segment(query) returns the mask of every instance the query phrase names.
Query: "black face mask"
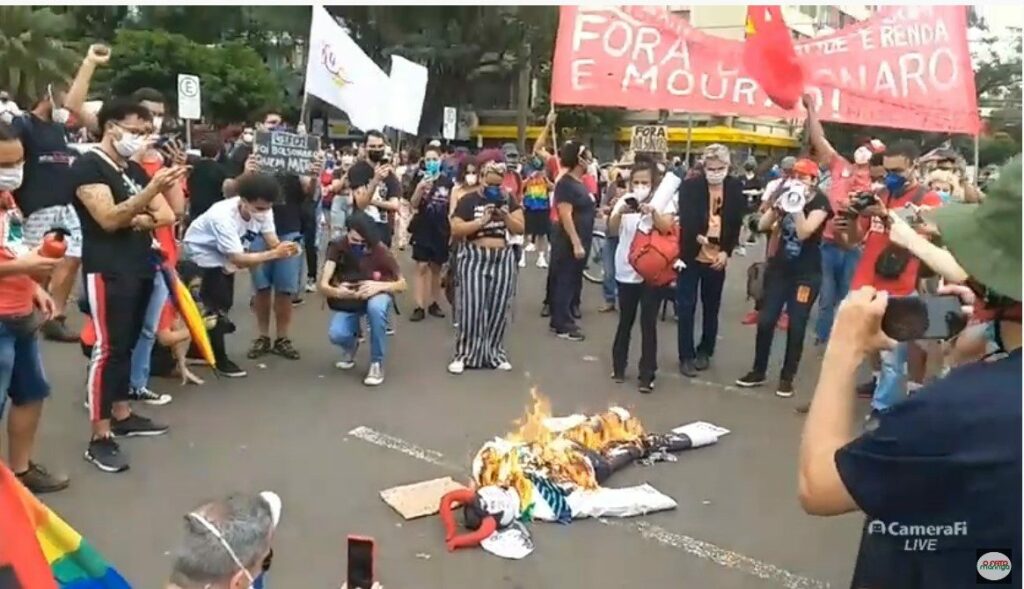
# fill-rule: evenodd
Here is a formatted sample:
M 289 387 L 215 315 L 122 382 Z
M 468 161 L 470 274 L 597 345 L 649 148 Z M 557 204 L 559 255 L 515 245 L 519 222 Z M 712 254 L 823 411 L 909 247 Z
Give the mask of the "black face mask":
M 384 149 L 371 149 L 367 151 L 367 156 L 369 160 L 374 163 L 380 163 L 384 158 Z

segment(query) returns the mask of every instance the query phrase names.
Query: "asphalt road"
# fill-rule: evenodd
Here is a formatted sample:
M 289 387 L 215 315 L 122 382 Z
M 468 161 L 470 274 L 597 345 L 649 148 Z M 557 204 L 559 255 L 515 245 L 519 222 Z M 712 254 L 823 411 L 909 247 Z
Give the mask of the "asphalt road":
M 335 353 L 325 338 L 328 313 L 313 296 L 297 312 L 293 339 L 304 357 L 294 362 L 270 356 L 262 369 L 247 361 L 248 379 L 211 381 L 202 387 L 180 388 L 176 382 L 157 380 L 152 388 L 176 395 L 170 406 L 139 410 L 173 425 L 166 437 L 123 441 L 133 460 L 130 472 L 104 475 L 81 458 L 89 426 L 82 405 L 85 360 L 76 345 L 46 344 L 45 361 L 55 392 L 46 409 L 38 451 L 41 462 L 72 475 L 72 487 L 44 499 L 138 587 L 162 587 L 170 566 L 169 552 L 180 538 L 183 514 L 203 501 L 236 490 L 276 490 L 284 499 L 284 516 L 276 538 L 271 587 L 336 589 L 345 575 L 345 535 L 358 532 L 378 539 L 378 574 L 388 589 L 698 587 L 732 588 L 848 586 L 862 521 L 857 515 L 826 519 L 803 515 L 796 500 L 796 457 L 802 420 L 792 409 L 808 397 L 817 376 L 819 357 L 808 343 L 794 399 L 776 399 L 771 388 L 743 392 L 729 385 L 752 365 L 754 329 L 738 324 L 748 305 L 743 299 L 746 259 L 736 258 L 730 267 L 719 347 L 712 368 L 697 382 L 681 377 L 676 370 L 675 322 L 660 323 L 660 371 L 654 395 L 640 396 L 634 385 L 639 333 L 635 334 L 631 381 L 619 386 L 609 379 L 614 315 L 599 315 L 600 287 L 585 286 L 583 324 L 588 340 L 577 344 L 554 338 L 538 314 L 545 274 L 532 266 L 523 272 L 509 343 L 513 372 L 468 372 L 455 378 L 445 372 L 454 338 L 447 319 L 408 323 L 409 297 L 403 297 L 396 335 L 391 338 L 385 385 L 372 389 L 362 386 L 366 349 L 355 372 L 335 371 Z M 733 430 L 716 445 L 681 454 L 679 462 L 627 468 L 611 481 L 616 487 L 648 482 L 678 501 L 678 510 L 617 522 L 579 521 L 570 525 L 532 524 L 536 551 L 523 561 L 504 561 L 478 549 L 447 554 L 438 518 L 405 522 L 378 498 L 380 489 L 450 474 L 466 481 L 471 457 L 484 440 L 507 431 L 522 412 L 533 386 L 552 398 L 556 413 L 595 412 L 614 402 L 632 408 L 650 431 L 661 431 L 699 419 Z M 234 355 L 242 361 L 252 329 L 242 286 L 234 315 L 241 331 L 233 340 Z M 348 433 L 359 426 L 375 434 L 381 446 Z M 777 376 L 783 333 L 778 333 L 770 376 Z

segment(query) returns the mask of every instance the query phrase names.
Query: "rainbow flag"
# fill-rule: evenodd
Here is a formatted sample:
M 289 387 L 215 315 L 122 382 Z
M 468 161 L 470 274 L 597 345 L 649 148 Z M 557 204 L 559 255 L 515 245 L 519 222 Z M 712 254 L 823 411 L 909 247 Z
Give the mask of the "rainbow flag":
M 16 589 L 131 589 L 131 585 L 83 539 L 81 535 L 34 496 L 20 483 L 6 465 L 0 463 L 0 534 L 0 586 Z

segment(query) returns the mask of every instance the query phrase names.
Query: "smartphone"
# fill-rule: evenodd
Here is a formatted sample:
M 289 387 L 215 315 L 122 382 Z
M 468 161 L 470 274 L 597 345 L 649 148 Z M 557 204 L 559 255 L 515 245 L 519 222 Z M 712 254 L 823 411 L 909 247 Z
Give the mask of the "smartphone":
M 624 200 L 627 207 L 632 210 L 639 210 L 639 203 L 637 198 L 633 197 L 625 197 Z
M 374 582 L 375 541 L 371 538 L 361 536 L 349 535 L 348 542 L 347 585 L 348 589 L 371 589 Z
M 961 303 L 958 297 L 950 295 L 921 295 L 923 296 L 890 297 L 882 319 L 882 331 L 890 337 L 898 341 L 950 339 L 966 327 L 968 318 L 963 312 Z

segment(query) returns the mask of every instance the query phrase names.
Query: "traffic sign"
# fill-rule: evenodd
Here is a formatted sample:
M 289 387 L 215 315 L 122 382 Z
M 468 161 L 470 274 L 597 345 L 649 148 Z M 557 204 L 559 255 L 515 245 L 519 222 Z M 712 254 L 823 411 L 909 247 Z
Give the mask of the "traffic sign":
M 193 120 L 197 120 L 201 118 L 201 97 L 200 80 L 198 76 L 187 74 L 179 74 L 177 87 L 178 89 L 178 114 L 181 119 Z

